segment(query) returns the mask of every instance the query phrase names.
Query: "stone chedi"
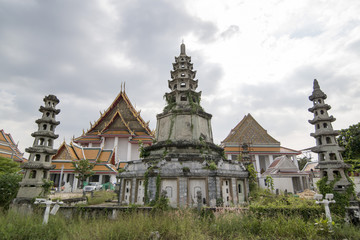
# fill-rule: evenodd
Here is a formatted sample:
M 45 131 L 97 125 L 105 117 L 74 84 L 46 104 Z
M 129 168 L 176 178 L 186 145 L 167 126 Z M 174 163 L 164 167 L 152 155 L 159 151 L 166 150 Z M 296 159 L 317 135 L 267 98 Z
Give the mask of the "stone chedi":
M 200 105 L 201 92 L 195 92 L 198 85 L 198 80 L 194 80 L 196 73 L 191 62 L 191 57 L 186 55 L 185 45 L 181 44 L 179 56 L 175 60 L 168 85 L 172 92 L 164 94 L 167 104 L 162 113 L 157 115 L 157 126 L 155 134 L 155 144 L 141 149 L 140 157 L 144 159 L 128 162 L 123 171 L 119 174 L 120 182 L 119 201 L 123 204 L 135 203 L 143 204 L 156 199 L 164 189 L 172 206 L 196 206 L 198 202 L 198 196 L 201 196 L 202 204 L 214 206 L 217 199 L 222 199 L 225 205 L 241 203 L 246 200 L 248 191 L 247 172 L 242 164 L 237 161 L 228 160 L 224 158 L 224 150 L 213 143 L 211 123 L 211 114 L 206 113 Z
M 39 111 L 43 114 L 41 118 L 35 121 L 38 125 L 38 130 L 31 135 L 35 138 L 32 148 L 31 146 L 24 150 L 29 153 L 29 161 L 25 163 L 21 166 L 25 171 L 23 179 L 20 183 L 20 188 L 15 201 L 17 203 L 26 202 L 31 200 L 45 193 L 43 191 L 44 180 L 49 180 L 49 170 L 54 168 L 51 161 L 51 156 L 58 152 L 53 147 L 54 140 L 59 137 L 54 133 L 56 126 L 61 123 L 55 119 L 56 115 L 61 111 L 55 108 L 59 101 L 57 97 L 53 95 L 49 95 L 44 98 L 45 105 L 40 107 Z
M 309 112 L 314 113 L 314 118 L 308 122 L 315 126 L 315 133 L 309 134 L 316 139 L 316 146 L 312 148 L 313 152 L 318 154 L 318 165 L 317 167 L 320 171 L 320 177 L 328 177 L 328 183 L 335 180 L 339 180 L 334 184 L 334 190 L 339 191 L 345 191 L 350 184 L 345 174 L 345 170 L 350 167 L 344 163 L 341 153 L 344 149 L 337 144 L 336 136 L 340 134 L 337 130 L 333 130 L 332 124 L 336 119 L 328 114 L 328 110 L 332 107 L 324 102 L 327 96 L 320 88 L 317 80 L 315 78 L 313 85 L 313 91 L 311 96 L 309 96 L 309 100 L 313 102 L 313 107 L 309 108 Z

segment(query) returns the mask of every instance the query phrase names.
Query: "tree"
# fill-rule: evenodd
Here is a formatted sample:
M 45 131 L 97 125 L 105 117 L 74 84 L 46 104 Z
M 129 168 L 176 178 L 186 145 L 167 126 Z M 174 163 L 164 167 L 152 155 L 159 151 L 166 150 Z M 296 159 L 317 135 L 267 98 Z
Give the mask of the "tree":
M 21 170 L 19 166 L 19 163 L 16 162 L 11 159 L 0 156 L 0 174 L 3 173 L 17 173 Z
M 74 172 L 79 174 L 76 176 L 81 182 L 81 188 L 83 188 L 84 182 L 86 179 L 94 174 L 94 172 L 92 169 L 95 167 L 96 163 L 97 162 L 90 162 L 90 161 L 86 159 L 82 159 L 78 161 L 73 161 L 72 164 L 74 168 Z
M 11 159 L 3 157 L 0 157 L 0 206 L 5 208 L 6 209 L 7 209 L 12 201 L 16 196 L 19 188 L 19 183 L 22 179 L 22 175 L 18 173 L 20 172 L 19 164 L 15 162 Z
M 360 159 L 360 122 L 358 123 L 350 126 L 346 129 L 342 129 L 338 138 L 339 145 L 345 147 L 345 150 L 342 155 L 344 159 Z
M 305 156 L 301 158 L 296 159 L 298 160 L 299 171 L 300 170 L 302 170 L 306 164 L 306 163 L 311 161 L 311 157 L 309 158 Z
M 349 126 L 347 129 L 341 129 L 340 134 L 337 139 L 340 146 L 344 146 L 345 150 L 342 154 L 343 158 L 344 158 L 344 162 L 350 164 L 352 167 L 352 171 L 354 171 L 359 172 L 360 170 L 360 123 Z

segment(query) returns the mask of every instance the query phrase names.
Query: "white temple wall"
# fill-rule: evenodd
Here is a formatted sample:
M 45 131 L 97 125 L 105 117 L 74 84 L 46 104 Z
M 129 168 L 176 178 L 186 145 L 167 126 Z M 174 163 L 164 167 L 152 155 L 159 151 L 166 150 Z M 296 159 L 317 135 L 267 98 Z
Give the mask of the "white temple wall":
M 117 154 L 118 160 L 123 161 L 127 161 L 128 145 L 128 138 L 120 138 L 118 139 Z

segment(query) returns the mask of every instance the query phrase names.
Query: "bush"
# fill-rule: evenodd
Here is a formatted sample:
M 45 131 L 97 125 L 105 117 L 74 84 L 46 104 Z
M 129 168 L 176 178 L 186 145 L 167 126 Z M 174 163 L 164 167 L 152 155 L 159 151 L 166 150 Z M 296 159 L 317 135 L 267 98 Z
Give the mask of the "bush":
M 19 183 L 22 179 L 22 175 L 21 175 L 13 173 L 8 174 L 6 173 L 4 174 L 0 174 L 0 206 L 4 208 L 4 209 L 8 209 L 9 206 L 12 201 L 16 196 L 19 188 Z

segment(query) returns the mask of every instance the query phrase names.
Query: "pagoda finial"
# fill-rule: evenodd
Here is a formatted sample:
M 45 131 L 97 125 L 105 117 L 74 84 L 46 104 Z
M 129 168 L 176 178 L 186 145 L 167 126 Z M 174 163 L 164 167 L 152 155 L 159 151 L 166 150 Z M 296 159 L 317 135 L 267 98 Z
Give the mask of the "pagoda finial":
M 120 92 L 122 92 L 122 87 L 123 83 L 121 81 L 121 88 Z
M 184 41 L 182 41 L 181 48 L 180 56 L 181 55 L 186 55 L 185 46 Z
M 313 86 L 314 89 L 320 89 L 319 83 L 318 83 L 317 79 L 314 79 Z
M 123 83 L 123 89 L 124 87 L 123 91 L 125 94 L 125 86 L 126 82 Z

